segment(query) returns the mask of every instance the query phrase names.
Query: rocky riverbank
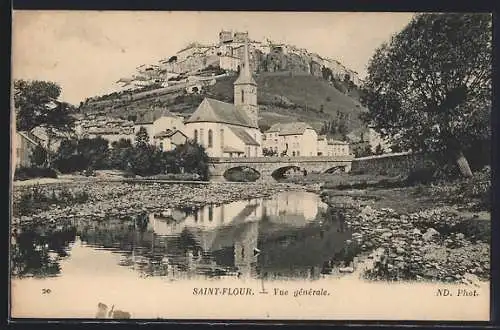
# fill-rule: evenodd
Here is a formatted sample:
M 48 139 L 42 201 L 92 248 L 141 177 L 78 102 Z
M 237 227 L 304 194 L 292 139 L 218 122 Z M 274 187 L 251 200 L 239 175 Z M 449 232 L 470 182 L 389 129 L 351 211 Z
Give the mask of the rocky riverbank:
M 13 216 L 12 224 L 27 223 L 55 223 L 60 220 L 71 218 L 90 218 L 100 221 L 113 217 L 122 217 L 136 215 L 143 212 L 160 212 L 168 208 L 178 208 L 195 209 L 208 204 L 223 204 L 238 200 L 263 197 L 287 190 L 303 190 L 307 187 L 290 184 L 268 183 L 249 183 L 243 184 L 231 183 L 190 184 L 144 183 L 139 184 L 116 182 L 78 182 L 80 183 L 36 186 L 37 194 L 44 196 L 56 195 L 63 190 L 67 193 L 75 195 L 85 192 L 88 199 L 83 202 L 66 205 L 50 204 L 47 210 L 34 208 L 26 214 Z M 34 187 L 15 187 L 13 196 L 15 208 L 21 197 Z
M 337 212 L 341 209 L 346 219 L 347 224 L 353 232 L 353 243 L 362 256 L 376 250 L 382 251 L 381 255 L 363 275 L 366 278 L 374 280 L 417 280 L 469 283 L 490 279 L 490 220 L 486 217 L 477 215 L 472 218 L 459 212 L 454 208 L 445 206 L 429 208 L 415 212 L 396 211 L 391 208 L 377 208 L 377 190 L 370 191 L 370 198 L 352 191 L 342 191 L 342 196 L 322 192 L 323 200 Z M 405 203 L 415 203 L 411 199 Z

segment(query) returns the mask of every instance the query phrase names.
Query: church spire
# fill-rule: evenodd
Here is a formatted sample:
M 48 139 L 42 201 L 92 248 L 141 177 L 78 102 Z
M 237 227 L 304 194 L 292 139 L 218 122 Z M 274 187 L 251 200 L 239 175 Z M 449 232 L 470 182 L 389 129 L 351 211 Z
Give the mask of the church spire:
M 244 48 L 244 52 L 243 67 L 240 66 L 240 74 L 238 78 L 235 82 L 235 84 L 251 84 L 256 85 L 256 83 L 252 76 L 252 73 L 250 69 L 249 57 L 248 46 L 248 32 L 247 35 L 245 39 Z

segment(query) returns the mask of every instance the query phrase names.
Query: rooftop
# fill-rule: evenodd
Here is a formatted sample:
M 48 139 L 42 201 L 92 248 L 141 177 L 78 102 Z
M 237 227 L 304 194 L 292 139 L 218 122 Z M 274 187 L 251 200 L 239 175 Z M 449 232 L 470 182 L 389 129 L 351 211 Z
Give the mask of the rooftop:
M 310 125 L 304 122 L 294 122 L 290 123 L 277 123 L 271 126 L 271 128 L 265 133 L 279 132 L 279 135 L 300 135 L 304 134 L 305 130 L 308 129 L 313 129 Z
M 204 122 L 214 122 L 230 124 L 247 127 L 257 128 L 251 124 L 251 120 L 245 112 L 240 110 L 233 105 L 235 104 L 228 103 L 213 99 L 205 98 L 198 107 L 196 110 L 185 123 Z
M 234 127 L 229 127 L 232 132 L 246 144 L 244 145 L 251 145 L 260 146 L 260 144 L 249 134 L 242 128 Z
M 136 125 L 145 124 L 151 124 L 156 120 L 159 118 L 164 117 L 178 117 L 166 109 L 158 109 L 150 110 L 148 109 L 142 117 L 137 119 L 135 122 Z

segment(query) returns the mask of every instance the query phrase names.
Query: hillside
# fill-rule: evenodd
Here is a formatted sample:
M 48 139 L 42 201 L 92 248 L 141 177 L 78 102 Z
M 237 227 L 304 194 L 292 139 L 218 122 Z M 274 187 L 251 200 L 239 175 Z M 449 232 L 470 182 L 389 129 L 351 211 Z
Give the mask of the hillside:
M 361 123 L 358 117 L 362 110 L 362 106 L 355 98 L 341 92 L 324 79 L 309 75 L 299 75 L 283 72 L 255 74 L 255 78 L 258 84 L 258 100 L 260 107 L 260 124 L 263 129 L 277 122 L 304 121 L 312 125 L 318 132 L 325 121 L 335 120 L 345 120 L 349 132 L 360 127 Z M 118 94 L 103 101 L 97 102 L 88 102 L 81 107 L 82 113 L 103 112 L 110 116 L 124 119 L 139 118 L 156 107 L 167 107 L 170 111 L 181 113 L 188 117 L 206 96 L 228 102 L 233 102 L 233 83 L 236 79 L 236 75 L 219 78 L 214 85 L 203 88 L 198 93 L 188 94 L 183 90 L 162 92 L 154 92 L 140 97 L 134 96 L 132 100 L 128 93 Z
M 345 67 L 340 62 L 291 45 L 272 42 L 268 39 L 264 41 L 249 41 L 248 33 L 221 31 L 218 42 L 208 45 L 203 45 L 196 42 L 192 43 L 169 58 L 161 61 L 157 64 L 139 66 L 136 74 L 131 77 L 120 79 L 116 84 L 123 84 L 120 91 L 106 95 L 89 98 L 80 104 L 81 113 L 92 113 L 99 112 L 104 115 L 131 120 L 139 119 L 154 108 L 167 108 L 173 112 L 181 113 L 187 117 L 196 109 L 205 96 L 228 102 L 233 102 L 233 86 L 247 47 L 249 58 L 249 66 L 258 84 L 258 100 L 260 108 L 260 126 L 263 131 L 276 122 L 303 121 L 310 123 L 318 132 L 328 122 L 332 135 L 341 130 L 343 135 L 362 126 L 359 118 L 362 108 L 359 102 L 361 81 L 356 72 Z

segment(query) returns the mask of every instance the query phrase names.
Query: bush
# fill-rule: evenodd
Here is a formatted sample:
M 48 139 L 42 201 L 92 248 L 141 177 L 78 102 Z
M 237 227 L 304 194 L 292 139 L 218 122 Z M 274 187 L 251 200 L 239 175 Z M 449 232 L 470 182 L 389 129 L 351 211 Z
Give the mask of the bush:
M 33 178 L 58 178 L 57 173 L 54 169 L 50 168 L 36 167 L 20 167 L 15 170 L 14 179 L 15 180 L 27 180 Z
M 81 203 L 84 203 L 88 201 L 90 197 L 86 191 L 77 191 L 74 193 L 66 188 L 63 188 L 59 190 L 53 189 L 50 191 L 45 187 L 38 185 L 36 185 L 29 188 L 21 194 L 20 198 L 15 200 L 14 203 L 13 210 L 15 215 L 28 215 L 33 213 L 38 210 L 47 210 L 54 204 L 65 206 Z
M 434 181 L 435 177 L 436 169 L 434 168 L 423 168 L 421 169 L 417 169 L 410 172 L 406 179 L 406 184 L 410 185 L 421 184 L 426 184 L 431 182 Z

